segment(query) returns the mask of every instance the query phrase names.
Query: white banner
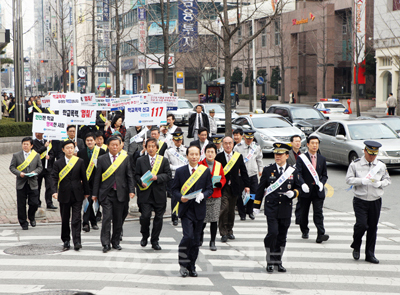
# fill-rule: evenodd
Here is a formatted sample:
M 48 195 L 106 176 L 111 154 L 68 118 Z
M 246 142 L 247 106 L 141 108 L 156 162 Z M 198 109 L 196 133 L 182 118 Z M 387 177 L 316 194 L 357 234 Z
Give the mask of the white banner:
M 48 140 L 65 140 L 68 136 L 66 131 L 67 123 L 65 117 L 58 115 L 38 113 L 34 113 L 33 117 L 33 121 L 32 130 L 33 135 L 36 133 L 44 133 L 44 138 Z
M 156 125 L 164 125 L 168 122 L 166 121 L 167 117 L 167 109 L 166 104 L 148 104 L 144 105 L 134 106 L 129 106 L 125 108 L 125 122 L 126 126 L 136 126 L 143 125 L 141 126 Z
M 96 97 L 94 93 L 91 93 L 87 94 L 81 94 L 81 105 L 84 106 L 95 106 L 96 104 Z
M 81 105 L 81 94 L 77 93 L 56 93 L 49 96 L 51 97 L 50 106 L 51 110 L 58 110 L 62 109 L 62 106 L 65 105 L 72 106 L 70 105 L 79 106 Z
M 96 123 L 96 107 L 90 106 L 85 106 L 67 105 L 63 105 L 61 110 L 60 108 L 60 115 L 64 116 L 66 118 L 66 122 L 69 124 L 76 125 L 95 125 Z
M 115 98 L 95 98 L 96 103 L 95 105 L 97 110 L 101 110 L 110 111 L 112 107 L 112 102 L 113 102 L 117 99 Z
M 355 61 L 358 63 L 362 63 L 365 57 L 366 35 L 366 0 L 358 0 L 354 1 L 354 5 L 355 17 L 353 17 L 354 29 L 355 34 L 354 35 L 355 40 L 353 40 L 354 59 L 359 58 Z M 356 47 L 356 43 L 357 45 L 357 50 Z
M 46 97 L 42 97 L 41 100 L 41 104 L 42 108 L 48 108 L 50 107 L 50 103 L 51 99 L 50 96 L 44 96 Z
M 111 104 L 112 106 L 111 110 L 114 111 L 118 110 L 122 110 L 127 106 L 143 104 L 144 102 L 144 95 L 140 94 L 134 94 L 136 95 L 122 96 L 117 100 L 116 100 Z
M 150 103 L 148 104 L 159 103 L 166 104 L 168 108 L 177 108 L 178 106 L 178 97 L 176 96 L 171 96 L 167 93 L 155 94 L 148 93 L 145 98 L 145 102 Z

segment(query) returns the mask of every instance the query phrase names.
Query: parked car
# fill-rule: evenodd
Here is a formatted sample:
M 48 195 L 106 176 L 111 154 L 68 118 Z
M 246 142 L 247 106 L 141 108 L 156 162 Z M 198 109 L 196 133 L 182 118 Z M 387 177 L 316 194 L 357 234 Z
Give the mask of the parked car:
M 221 130 L 225 128 L 225 104 L 219 103 L 205 103 L 201 104 L 197 104 L 192 108 L 194 109 L 190 112 L 189 116 L 197 111 L 195 110 L 196 106 L 201 105 L 203 108 L 203 112 L 205 112 L 208 116 L 210 110 L 213 109 L 215 110 L 215 116 L 217 119 L 217 126 L 218 130 Z M 238 115 L 235 110 L 232 110 L 232 120 L 238 117 Z
M 321 101 L 314 104 L 313 107 L 319 110 L 324 116 L 328 116 L 331 119 L 335 118 L 340 119 L 346 119 L 349 117 L 347 108 L 343 104 L 339 102 L 339 99 L 328 99 L 324 98 L 326 99 L 321 99 Z M 342 116 L 341 118 L 339 117 Z
M 379 150 L 378 159 L 384 162 L 388 168 L 396 168 L 400 167 L 400 136 L 386 124 L 377 120 L 366 120 L 336 120 L 330 121 L 321 126 L 313 135 L 317 135 L 320 139 L 320 151 L 322 155 L 326 157 L 328 161 L 339 164 L 348 165 L 354 160 L 360 157 L 364 154 L 364 140 L 372 140 L 380 142 L 382 146 Z
M 234 129 L 241 128 L 244 130 L 251 129 L 256 131 L 255 136 L 256 141 L 261 146 L 263 153 L 273 153 L 273 143 L 278 142 L 289 143 L 292 135 L 300 135 L 302 143 L 302 147 L 301 150 L 304 151 L 306 147 L 306 136 L 300 129 L 292 125 L 290 122 L 280 115 L 269 113 L 271 114 L 256 114 L 240 116 L 233 121 L 232 128 Z
M 377 119 L 385 123 L 391 128 L 395 131 L 400 135 L 400 117 L 398 116 L 393 116 L 386 115 L 382 116 L 376 116 Z
M 189 116 L 190 111 L 193 109 L 193 105 L 192 104 L 189 100 L 185 99 L 178 99 L 178 110 L 168 111 L 168 114 L 174 114 L 175 118 L 175 122 L 177 125 L 180 124 L 188 124 Z
M 326 117 L 316 109 L 308 105 L 302 104 L 275 104 L 270 106 L 267 113 L 273 113 L 278 114 L 284 117 L 292 123 L 296 127 L 297 127 L 307 135 L 311 134 L 312 132 L 316 130 L 330 118 Z

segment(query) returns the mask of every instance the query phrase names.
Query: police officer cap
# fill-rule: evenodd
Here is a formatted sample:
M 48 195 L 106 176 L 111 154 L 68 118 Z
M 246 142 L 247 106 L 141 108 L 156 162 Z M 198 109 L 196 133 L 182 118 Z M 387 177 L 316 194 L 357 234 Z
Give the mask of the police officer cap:
M 283 154 L 288 152 L 292 149 L 291 148 L 288 144 L 282 143 L 274 143 L 273 146 L 274 148 L 273 153 L 278 154 Z
M 221 143 L 224 137 L 224 135 L 213 135 L 212 137 L 213 143 L 217 144 Z
M 368 154 L 373 155 L 377 155 L 379 151 L 379 149 L 382 145 L 378 142 L 374 141 L 364 141 L 365 146 L 365 150 L 366 150 Z
M 179 140 L 183 139 L 183 136 L 184 132 L 180 129 L 182 128 L 177 127 L 179 128 L 176 128 L 174 133 L 172 133 L 173 139 L 175 140 Z
M 209 112 L 210 113 L 215 113 L 215 110 L 214 109 L 210 109 Z
M 252 130 L 244 130 L 244 137 L 248 139 L 250 139 L 254 138 L 254 135 L 256 131 Z

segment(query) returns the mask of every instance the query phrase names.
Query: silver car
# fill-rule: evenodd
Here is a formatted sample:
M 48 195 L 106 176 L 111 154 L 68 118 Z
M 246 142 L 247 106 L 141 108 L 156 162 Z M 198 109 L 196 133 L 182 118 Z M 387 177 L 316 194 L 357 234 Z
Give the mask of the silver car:
M 215 112 L 215 116 L 217 119 L 217 128 L 220 130 L 225 128 L 225 105 L 222 103 L 204 103 L 200 104 L 196 104 L 192 111 L 191 111 L 189 116 L 197 111 L 194 109 L 199 105 L 203 106 L 203 111 L 208 115 L 209 115 L 209 111 L 213 108 Z M 232 120 L 238 117 L 238 116 L 235 110 L 232 110 Z
M 190 111 L 193 109 L 193 105 L 192 104 L 189 100 L 185 99 L 178 99 L 178 110 L 168 111 L 168 114 L 173 114 L 175 117 L 175 123 L 178 124 L 188 124 L 189 116 Z
M 232 128 L 234 129 L 241 128 L 244 130 L 251 129 L 256 131 L 255 136 L 257 143 L 261 146 L 263 153 L 273 153 L 273 143 L 278 142 L 289 143 L 292 135 L 300 135 L 302 144 L 301 149 L 303 152 L 306 147 L 306 135 L 298 128 L 293 126 L 290 122 L 280 115 L 268 113 L 264 114 L 256 114 L 240 116 L 233 121 Z
M 377 120 L 333 120 L 326 123 L 312 134 L 317 135 L 320 139 L 320 151 L 322 155 L 326 157 L 327 161 L 345 165 L 349 165 L 354 160 L 360 157 L 365 153 L 363 151 L 365 146 L 363 142 L 366 140 L 373 140 L 383 144 L 379 151 L 378 159 L 382 161 L 390 168 L 395 168 L 400 167 L 400 136 L 386 124 Z

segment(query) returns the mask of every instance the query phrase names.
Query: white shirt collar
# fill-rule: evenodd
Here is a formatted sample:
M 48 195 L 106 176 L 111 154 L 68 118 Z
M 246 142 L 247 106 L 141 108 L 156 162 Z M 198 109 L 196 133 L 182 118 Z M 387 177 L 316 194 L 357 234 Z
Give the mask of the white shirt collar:
M 68 159 L 65 155 L 65 160 L 67 165 L 70 159 Z
M 233 154 L 233 149 L 230 154 L 226 153 L 225 149 L 224 152 L 226 158 L 229 154 L 231 158 Z
M 113 157 L 114 157 L 109 151 L 109 156 L 112 163 L 113 163 L 114 159 Z M 117 153 L 116 157 L 117 159 L 120 153 Z
M 197 164 L 195 167 L 190 166 L 190 164 L 188 165 L 190 174 L 192 174 L 192 169 L 193 169 L 197 170 L 198 166 Z
M 285 171 L 287 164 L 286 162 L 285 165 L 281 166 L 283 167 L 283 171 Z M 277 163 L 276 165 L 279 172 L 280 170 L 280 169 L 281 165 L 280 167 Z

